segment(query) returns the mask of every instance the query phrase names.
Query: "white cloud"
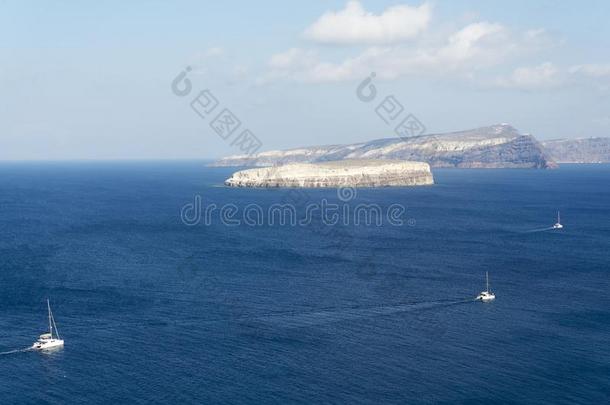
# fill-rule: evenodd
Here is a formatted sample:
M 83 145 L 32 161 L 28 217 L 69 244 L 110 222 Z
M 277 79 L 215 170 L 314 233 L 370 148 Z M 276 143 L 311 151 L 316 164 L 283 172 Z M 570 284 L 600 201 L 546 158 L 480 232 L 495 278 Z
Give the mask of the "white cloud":
M 550 62 L 546 62 L 536 66 L 516 68 L 509 76 L 497 79 L 492 85 L 508 88 L 514 88 L 526 90 L 535 90 L 552 88 L 561 85 L 580 85 L 593 84 L 605 91 L 608 87 L 604 83 L 605 79 L 610 78 L 610 64 L 589 64 L 575 65 L 569 68 L 561 68 Z
M 293 69 L 297 67 L 308 68 L 316 64 L 317 62 L 317 52 L 310 50 L 305 50 L 297 48 L 292 48 L 287 51 L 273 55 L 269 62 L 269 66 L 273 69 L 281 70 L 284 69 Z
M 351 77 L 350 69 L 344 66 L 321 61 L 317 51 L 297 48 L 292 48 L 285 52 L 276 54 L 271 57 L 268 64 L 270 71 L 265 75 L 257 80 L 258 84 L 264 84 L 278 80 L 288 80 L 300 82 L 317 82 L 340 81 Z
M 209 68 L 210 64 L 210 60 L 221 58 L 224 54 L 224 49 L 220 47 L 211 47 L 200 51 L 192 55 L 188 64 L 193 70 L 193 73 L 198 75 L 209 74 L 211 69 Z
M 570 73 L 575 74 L 580 74 L 591 77 L 595 78 L 599 78 L 610 77 L 610 64 L 584 64 L 582 65 L 577 65 L 570 68 Z
M 509 77 L 497 79 L 499 80 L 495 83 L 501 87 L 514 88 L 528 90 L 547 88 L 555 87 L 563 82 L 563 78 L 559 68 L 550 62 L 546 62 L 537 66 L 529 67 L 520 67 L 515 69 Z
M 225 80 L 225 84 L 232 86 L 242 82 L 248 79 L 250 73 L 250 69 L 247 65 L 237 64 L 231 68 L 227 68 L 225 72 L 226 76 Z
M 245 65 L 235 65 L 232 70 L 232 74 L 237 78 L 243 78 L 247 76 L 249 72 L 249 67 Z
M 320 82 L 358 80 L 375 71 L 379 79 L 393 79 L 409 75 L 420 77 L 430 76 L 482 81 L 480 76 L 484 75 L 488 78 L 494 75 L 493 68 L 502 67 L 528 54 L 539 55 L 541 50 L 552 48 L 553 44 L 544 29 L 535 29 L 519 32 L 512 31 L 500 23 L 483 21 L 473 22 L 451 32 L 432 32 L 427 30 L 433 8 L 426 2 L 418 6 L 400 5 L 388 8 L 378 15 L 366 11 L 358 1 L 349 1 L 343 10 L 325 13 L 305 31 L 305 36 L 319 43 L 350 44 L 368 45 L 356 54 L 340 59 L 332 57 L 337 48 L 290 49 L 272 56 L 268 64 L 268 70 L 258 82 L 265 83 L 276 80 L 288 80 L 304 82 Z M 539 87 L 550 86 L 557 74 L 553 65 L 544 64 L 538 67 L 517 69 L 508 77 L 492 81 L 494 86 L 511 87 Z
M 306 38 L 320 43 L 335 44 L 389 44 L 412 39 L 426 29 L 431 18 L 431 8 L 429 4 L 425 3 L 417 7 L 405 5 L 399 5 L 387 8 L 379 16 L 365 10 L 359 1 L 351 0 L 346 4 L 345 8 L 339 11 L 328 11 L 303 32 Z
M 374 70 L 380 79 L 392 79 L 410 74 L 423 75 L 442 75 L 453 74 L 468 75 L 475 71 L 501 63 L 509 53 L 514 52 L 520 45 L 511 39 L 508 31 L 503 25 L 486 22 L 480 22 L 468 25 L 450 35 L 440 44 L 420 44 L 377 46 L 367 48 L 358 55 L 336 62 L 323 61 L 316 51 L 293 48 L 285 52 L 271 56 L 269 63 L 271 70 L 264 81 L 280 79 L 289 79 L 306 82 L 321 82 L 360 79 Z
M 220 56 L 224 54 L 224 50 L 220 47 L 212 47 L 210 48 L 209 48 L 205 51 L 204 56 L 209 57 Z
M 433 59 L 433 64 L 438 67 L 458 69 L 466 64 L 472 68 L 478 68 L 490 65 L 494 65 L 508 52 L 512 50 L 513 45 L 510 40 L 508 32 L 505 27 L 500 24 L 484 22 L 470 24 L 453 34 L 448 39 L 448 43 L 437 51 L 432 53 Z

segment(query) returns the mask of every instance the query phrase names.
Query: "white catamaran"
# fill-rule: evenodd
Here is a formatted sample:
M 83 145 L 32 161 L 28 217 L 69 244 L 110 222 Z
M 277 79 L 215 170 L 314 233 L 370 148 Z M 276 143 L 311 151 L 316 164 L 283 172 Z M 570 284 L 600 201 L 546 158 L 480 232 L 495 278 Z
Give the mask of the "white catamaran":
M 495 294 L 489 290 L 489 283 L 488 272 L 486 272 L 486 290 L 480 293 L 476 298 L 476 300 L 486 301 L 490 301 L 495 299 Z
M 560 213 L 558 210 L 557 215 L 557 224 L 556 222 L 553 226 L 553 229 L 562 229 L 563 227 L 560 220 Z
M 49 322 L 49 332 L 44 334 L 40 335 L 38 340 L 30 347 L 34 350 L 41 350 L 39 351 L 55 349 L 64 346 L 64 341 L 60 338 L 54 318 L 52 314 L 50 306 L 49 299 L 47 299 L 48 312 Z

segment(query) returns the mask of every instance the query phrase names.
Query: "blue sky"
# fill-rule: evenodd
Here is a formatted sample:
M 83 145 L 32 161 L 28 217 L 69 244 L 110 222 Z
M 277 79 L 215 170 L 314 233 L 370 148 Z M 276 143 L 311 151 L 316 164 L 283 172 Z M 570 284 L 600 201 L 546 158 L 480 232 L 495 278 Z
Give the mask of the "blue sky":
M 374 106 L 358 100 L 355 88 L 371 71 L 377 73 L 375 84 L 381 95 L 392 95 L 423 122 L 430 133 L 458 130 L 505 122 L 542 139 L 569 137 L 610 136 L 610 29 L 607 24 L 610 4 L 603 1 L 510 1 L 261 1 L 192 2 L 188 1 L 79 2 L 75 1 L 0 1 L 0 159 L 97 159 L 212 158 L 235 153 L 235 147 L 212 131 L 207 120 L 199 118 L 189 106 L 189 98 L 205 88 L 211 90 L 222 106 L 228 108 L 263 142 L 263 150 L 321 144 L 355 142 L 392 136 L 391 130 L 374 114 Z M 178 97 L 171 92 L 170 82 L 187 66 L 191 66 L 192 96 Z

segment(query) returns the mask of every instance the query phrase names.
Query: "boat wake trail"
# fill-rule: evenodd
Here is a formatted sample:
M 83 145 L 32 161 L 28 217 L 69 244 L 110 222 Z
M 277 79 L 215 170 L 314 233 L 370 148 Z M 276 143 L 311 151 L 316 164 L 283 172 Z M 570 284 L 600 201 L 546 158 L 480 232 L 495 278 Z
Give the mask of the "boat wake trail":
M 28 347 L 27 348 L 12 350 L 10 351 L 0 352 L 0 355 L 7 355 L 24 352 L 32 351 L 32 348 Z
M 555 228 L 551 226 L 551 227 L 542 228 L 534 229 L 522 232 L 525 233 L 529 233 L 542 232 L 549 231 L 554 229 Z
M 454 300 L 450 301 L 446 300 L 388 305 L 364 308 L 356 308 L 325 310 L 306 313 L 296 313 L 276 315 L 272 315 L 259 318 L 256 320 L 275 326 L 287 328 L 295 328 L 319 325 L 370 317 L 374 317 L 394 314 L 398 313 L 424 310 L 452 306 L 475 301 L 472 299 L 465 300 Z

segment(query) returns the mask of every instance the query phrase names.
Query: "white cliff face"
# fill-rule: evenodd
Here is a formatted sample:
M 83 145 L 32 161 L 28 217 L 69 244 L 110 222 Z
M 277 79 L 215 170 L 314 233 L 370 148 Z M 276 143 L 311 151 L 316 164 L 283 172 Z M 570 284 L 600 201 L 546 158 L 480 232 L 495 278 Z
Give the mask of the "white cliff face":
M 430 167 L 427 163 L 384 160 L 345 160 L 312 164 L 300 163 L 238 171 L 225 181 L 225 185 L 237 187 L 372 187 L 429 185 L 434 183 Z
M 497 167 L 538 168 L 548 168 L 555 167 L 554 162 L 546 156 L 542 147 L 531 135 L 523 135 L 507 123 L 459 132 L 421 136 L 403 139 L 397 137 L 377 140 L 358 144 L 317 146 L 280 151 L 269 151 L 251 156 L 229 156 L 216 162 L 211 166 L 240 166 L 261 167 L 291 163 L 309 163 L 353 159 L 380 159 L 414 161 L 424 161 L 435 167 L 493 168 Z

